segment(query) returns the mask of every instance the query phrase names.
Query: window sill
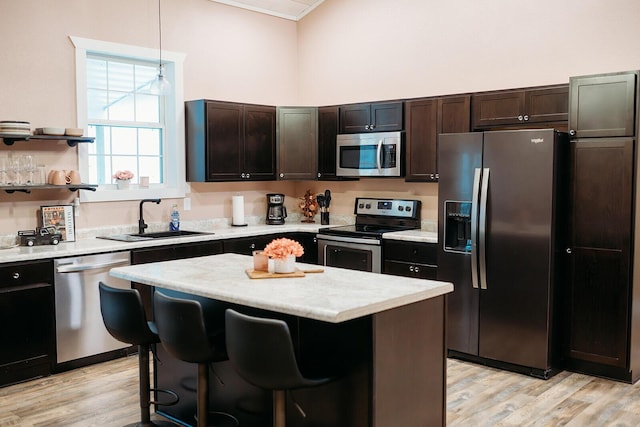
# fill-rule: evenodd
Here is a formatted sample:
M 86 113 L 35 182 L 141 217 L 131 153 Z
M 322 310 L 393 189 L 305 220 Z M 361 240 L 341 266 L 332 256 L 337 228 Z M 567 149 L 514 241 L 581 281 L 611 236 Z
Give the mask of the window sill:
M 80 202 L 95 202 L 125 201 L 130 200 L 140 200 L 146 198 L 184 198 L 186 193 L 184 188 L 166 188 L 158 187 L 140 188 L 134 185 L 129 189 L 125 189 L 121 190 L 117 189 L 115 185 L 98 186 L 97 191 L 93 192 L 84 191 L 80 193 Z

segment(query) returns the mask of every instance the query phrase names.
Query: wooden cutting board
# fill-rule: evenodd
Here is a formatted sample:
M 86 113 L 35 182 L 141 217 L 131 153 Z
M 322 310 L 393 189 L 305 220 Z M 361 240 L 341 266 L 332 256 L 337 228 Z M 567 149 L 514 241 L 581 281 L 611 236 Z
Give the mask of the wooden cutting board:
M 272 273 L 265 271 L 258 271 L 251 269 L 246 269 L 246 274 L 252 279 L 260 279 L 277 278 L 300 277 L 304 277 L 306 273 L 320 273 L 324 271 L 321 267 L 317 269 L 307 270 L 302 270 L 296 269 L 296 271 L 291 273 Z

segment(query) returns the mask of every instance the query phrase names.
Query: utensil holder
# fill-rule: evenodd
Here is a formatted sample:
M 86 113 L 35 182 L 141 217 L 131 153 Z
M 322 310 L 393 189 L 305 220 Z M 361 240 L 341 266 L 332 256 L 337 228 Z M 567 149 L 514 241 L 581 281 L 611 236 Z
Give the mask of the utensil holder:
M 329 225 L 329 212 L 321 212 L 321 225 Z

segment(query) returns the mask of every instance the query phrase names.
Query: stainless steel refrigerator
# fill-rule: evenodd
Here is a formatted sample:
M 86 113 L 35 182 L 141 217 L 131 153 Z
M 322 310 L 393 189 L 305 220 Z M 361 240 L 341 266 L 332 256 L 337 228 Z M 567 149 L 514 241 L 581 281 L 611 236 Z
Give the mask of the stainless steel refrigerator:
M 556 289 L 564 270 L 559 263 L 561 246 L 566 180 L 562 175 L 566 168 L 563 164 L 568 143 L 566 134 L 550 129 L 441 134 L 438 148 L 439 194 L 439 231 L 438 280 L 454 282 L 454 292 L 448 295 L 447 341 L 449 355 L 546 378 L 556 371 L 558 321 L 554 307 L 558 302 Z

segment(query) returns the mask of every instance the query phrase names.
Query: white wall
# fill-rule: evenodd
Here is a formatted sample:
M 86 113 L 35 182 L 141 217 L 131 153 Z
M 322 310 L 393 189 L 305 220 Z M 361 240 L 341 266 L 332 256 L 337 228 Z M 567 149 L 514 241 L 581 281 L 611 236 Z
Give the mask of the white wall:
M 636 47 L 640 36 L 640 2 L 636 0 L 546 0 L 524 1 L 502 0 L 327 0 L 301 21 L 298 27 L 300 92 L 302 103 L 326 105 L 362 101 L 438 95 L 552 84 L 568 82 L 569 76 L 640 68 L 640 50 Z

